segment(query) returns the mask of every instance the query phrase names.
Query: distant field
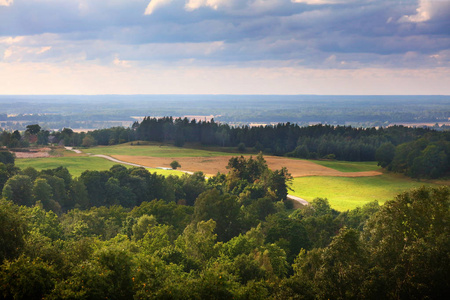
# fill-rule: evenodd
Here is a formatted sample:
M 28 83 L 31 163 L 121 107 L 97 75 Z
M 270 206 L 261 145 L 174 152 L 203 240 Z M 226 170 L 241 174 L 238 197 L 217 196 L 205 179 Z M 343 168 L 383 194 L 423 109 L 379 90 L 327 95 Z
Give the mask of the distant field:
M 347 178 L 349 177 L 331 177 L 319 176 L 294 178 L 290 194 L 300 197 L 308 201 L 312 201 L 315 197 L 328 198 L 332 208 L 341 211 L 356 208 L 374 200 L 378 200 L 379 204 L 383 204 L 385 201 L 393 199 L 399 193 L 425 185 L 436 186 L 438 185 L 415 181 L 405 177 L 388 174 L 384 174 L 380 176 Z
M 67 168 L 73 177 L 79 177 L 84 170 L 108 170 L 117 163 L 98 157 L 79 156 L 77 157 L 60 157 L 38 158 L 16 159 L 15 165 L 20 168 L 33 167 L 38 170 L 55 168 L 62 166 Z M 164 175 L 164 176 L 173 175 L 181 176 L 183 173 L 179 171 L 148 168 L 149 172 Z M 123 165 L 129 167 L 131 166 Z
M 85 153 L 111 155 L 138 156 L 163 157 L 201 157 L 224 156 L 228 156 L 231 154 L 223 152 L 194 149 L 191 149 L 183 147 L 163 146 L 156 144 L 137 145 L 136 142 L 132 145 L 129 143 L 125 144 L 110 146 L 100 146 L 81 150 Z

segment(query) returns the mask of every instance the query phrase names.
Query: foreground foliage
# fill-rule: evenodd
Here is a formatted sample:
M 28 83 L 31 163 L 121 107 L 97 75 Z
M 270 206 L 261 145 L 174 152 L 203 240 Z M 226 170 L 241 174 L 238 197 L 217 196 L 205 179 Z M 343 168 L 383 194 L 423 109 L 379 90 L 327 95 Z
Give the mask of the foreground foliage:
M 32 169 L 20 170 L 12 168 L 3 190 L 4 199 L 0 200 L 0 298 L 11 299 L 263 299 L 368 299 L 374 298 L 397 299 L 440 299 L 449 292 L 450 238 L 450 191 L 449 187 L 433 188 L 424 187 L 401 194 L 381 207 L 374 201 L 360 208 L 340 213 L 332 209 L 326 199 L 318 198 L 302 210 L 291 211 L 285 200 L 290 177 L 285 169 L 270 171 L 261 155 L 255 158 L 233 158 L 229 163 L 229 175 L 220 174 L 207 180 L 199 173 L 178 178 L 165 178 L 138 168 L 127 169 L 119 165 L 106 172 L 87 172 L 74 180 L 64 168 L 37 171 Z M 27 187 L 31 193 L 22 193 Z

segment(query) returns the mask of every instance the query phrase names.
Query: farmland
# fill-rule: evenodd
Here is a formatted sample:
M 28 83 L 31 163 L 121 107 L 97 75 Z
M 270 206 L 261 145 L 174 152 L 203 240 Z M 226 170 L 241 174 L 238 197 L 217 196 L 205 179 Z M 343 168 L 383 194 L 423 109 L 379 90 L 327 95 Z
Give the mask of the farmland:
M 341 211 L 361 206 L 368 202 L 376 200 L 381 204 L 388 200 L 393 199 L 397 194 L 410 189 L 422 186 L 424 183 L 402 176 L 391 174 L 383 174 L 375 162 L 312 161 L 271 156 L 264 156 L 270 169 L 279 169 L 286 166 L 293 177 L 291 194 L 311 201 L 317 197 L 327 198 L 333 208 Z M 176 159 L 181 165 L 182 170 L 191 172 L 202 171 L 208 176 L 214 176 L 217 172 L 228 173 L 226 166 L 230 157 L 240 155 L 223 152 L 200 149 L 181 148 L 153 143 L 145 145 L 133 145 L 129 144 L 101 147 L 95 147 L 83 150 L 84 154 L 77 154 L 65 151 L 56 151 L 61 157 L 25 158 L 16 160 L 16 165 L 21 168 L 31 166 L 38 170 L 63 166 L 69 169 L 72 175 L 77 177 L 85 170 L 107 170 L 116 163 L 97 157 L 85 155 L 88 153 L 92 155 L 105 154 L 120 160 L 147 166 L 150 172 L 156 172 L 163 175 L 182 175 L 179 171 L 155 169 L 159 167 L 169 167 L 171 161 Z
M 143 165 L 154 168 L 157 167 L 169 167 L 169 163 L 175 159 L 181 164 L 183 170 L 194 172 L 201 171 L 210 176 L 217 174 L 217 172 L 228 173 L 226 167 L 229 160 L 232 156 L 243 155 L 239 153 L 231 153 L 199 149 L 190 149 L 157 144 L 156 143 L 144 145 L 132 145 L 130 143 L 115 146 L 97 147 L 91 148 L 84 150 L 84 153 L 109 155 L 117 159 L 128 162 Z M 279 169 L 286 166 L 293 177 L 312 176 L 344 176 L 348 177 L 371 176 L 381 175 L 381 173 L 375 163 L 325 162 L 319 162 L 300 159 L 296 159 L 274 156 L 264 156 L 270 169 Z

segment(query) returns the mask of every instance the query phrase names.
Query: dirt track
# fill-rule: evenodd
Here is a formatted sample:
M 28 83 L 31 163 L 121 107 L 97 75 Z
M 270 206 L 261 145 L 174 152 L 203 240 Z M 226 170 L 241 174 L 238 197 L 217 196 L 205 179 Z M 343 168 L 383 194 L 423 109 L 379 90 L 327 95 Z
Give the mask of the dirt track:
M 167 158 L 139 156 L 113 155 L 113 157 L 119 160 L 154 168 L 157 167 L 170 167 L 170 163 L 174 160 L 177 160 L 181 165 L 181 169 L 192 172 L 201 171 L 209 176 L 217 174 L 217 172 L 224 173 L 228 173 L 226 166 L 229 160 L 232 156 L 202 157 L 171 157 Z M 289 159 L 288 158 L 269 156 L 264 156 L 270 169 L 274 170 L 286 167 L 293 177 L 316 176 L 358 177 L 374 176 L 381 175 L 381 173 L 376 171 L 356 172 L 342 172 L 313 163 L 309 161 Z

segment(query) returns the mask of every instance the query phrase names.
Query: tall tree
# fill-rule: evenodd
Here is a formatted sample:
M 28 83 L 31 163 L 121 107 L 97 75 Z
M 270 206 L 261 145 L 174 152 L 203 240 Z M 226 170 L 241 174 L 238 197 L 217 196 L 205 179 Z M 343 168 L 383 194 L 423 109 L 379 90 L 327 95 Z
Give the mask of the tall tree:
M 19 211 L 18 207 L 14 205 L 10 202 L 2 199 L 0 199 L 0 264 L 6 259 L 12 259 L 18 255 L 21 251 L 25 243 L 24 239 L 27 233 L 27 223 L 23 215 Z
M 24 175 L 16 175 L 7 180 L 3 188 L 3 192 L 2 193 L 6 200 L 10 200 L 19 205 L 23 205 L 30 206 L 33 204 L 32 189 L 32 183 L 29 177 Z
M 215 231 L 219 241 L 227 241 L 238 234 L 240 230 L 240 217 L 239 219 L 240 207 L 237 198 L 229 194 L 222 194 L 218 189 L 214 189 L 205 192 L 200 195 L 195 202 L 194 219 L 196 222 L 203 221 L 214 220 L 216 224 Z
M 41 129 L 41 127 L 37 124 L 33 124 L 35 125 L 27 125 L 26 127 L 26 131 L 24 132 L 27 132 L 33 135 L 38 134 Z

